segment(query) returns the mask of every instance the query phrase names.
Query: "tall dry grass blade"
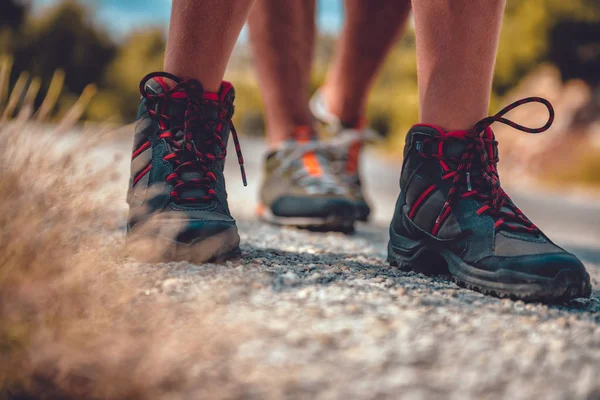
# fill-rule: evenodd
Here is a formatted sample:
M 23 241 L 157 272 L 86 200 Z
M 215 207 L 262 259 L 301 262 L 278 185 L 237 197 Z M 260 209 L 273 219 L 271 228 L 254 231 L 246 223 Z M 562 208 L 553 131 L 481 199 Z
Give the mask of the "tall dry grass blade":
M 35 118 L 37 122 L 42 122 L 46 120 L 54 107 L 62 91 L 64 83 L 65 78 L 65 74 L 63 70 L 59 69 L 54 72 L 54 73 L 46 95 L 39 109 Z
M 116 203 L 123 200 L 121 193 L 106 186 L 106 176 L 115 171 L 115 165 L 85 167 L 94 132 L 70 138 L 74 146 L 68 150 L 50 134 L 33 134 L 31 124 L 24 124 L 19 135 L 12 134 L 11 129 L 0 127 L 0 275 L 0 399 L 38 399 L 59 400 L 102 399 L 110 400 L 215 399 L 251 398 L 250 391 L 235 372 L 234 358 L 239 343 L 247 343 L 246 332 L 253 326 L 233 324 L 223 319 L 230 302 L 217 294 L 223 289 L 206 290 L 193 302 L 187 303 L 172 299 L 161 283 L 165 275 L 162 269 L 143 269 L 122 259 L 120 227 L 123 218 Z
M 12 68 L 13 60 L 13 56 L 6 55 L 1 58 L 0 65 L 0 113 L 2 113 L 2 110 L 8 95 L 9 79 Z
M 39 92 L 41 85 L 41 81 L 39 77 L 35 77 L 31 82 L 27 90 L 21 107 L 17 116 L 17 120 L 23 122 L 27 121 L 33 115 L 34 107 L 34 103 L 37 96 Z
M 0 120 L 0 122 L 5 122 L 11 117 L 27 88 L 27 84 L 29 79 L 29 74 L 26 72 L 22 72 L 19 77 L 9 97 L 8 103 Z
M 56 128 L 56 132 L 63 132 L 67 131 L 73 127 L 79 120 L 85 111 L 93 97 L 97 92 L 97 88 L 95 84 L 91 84 L 86 86 L 79 98 L 71 108 L 65 115 Z
M 115 135 L 115 131 L 121 127 L 122 127 L 122 124 L 118 123 L 118 119 L 114 118 L 108 118 L 102 122 L 90 121 L 83 121 L 83 131 L 94 131 L 96 135 L 103 136 L 110 136 Z

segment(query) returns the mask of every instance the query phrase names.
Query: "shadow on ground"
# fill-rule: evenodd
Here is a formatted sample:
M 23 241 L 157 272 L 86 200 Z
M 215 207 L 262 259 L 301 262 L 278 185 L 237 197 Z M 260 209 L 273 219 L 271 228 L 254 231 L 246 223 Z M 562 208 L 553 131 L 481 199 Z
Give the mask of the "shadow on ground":
M 269 285 L 273 291 L 277 292 L 309 286 L 343 285 L 360 291 L 360 285 L 379 286 L 388 291 L 408 291 L 419 294 L 425 303 L 451 305 L 444 299 L 439 299 L 437 294 L 449 294 L 453 299 L 452 306 L 458 313 L 461 308 L 477 306 L 482 302 L 513 302 L 493 298 L 456 286 L 449 275 L 425 275 L 412 272 L 405 272 L 388 265 L 385 259 L 385 249 L 387 242 L 387 229 L 373 226 L 361 227 L 352 235 L 314 233 L 286 228 L 276 228 L 263 226 L 262 229 L 279 229 L 283 236 L 296 236 L 309 238 L 313 241 L 327 241 L 334 238 L 348 247 L 348 251 L 339 251 L 339 247 L 314 249 L 310 248 L 306 251 L 296 251 L 284 249 L 270 245 L 266 246 L 255 245 L 252 239 L 242 242 L 243 262 L 248 265 L 260 265 L 273 275 Z M 546 306 L 566 314 L 589 314 L 596 324 L 600 323 L 600 317 L 592 315 L 600 311 L 600 290 L 594 290 L 590 299 L 579 299 L 563 304 Z M 600 250 L 589 248 L 575 248 L 569 247 L 568 250 L 579 256 L 586 264 L 592 276 L 593 283 L 597 285 L 600 272 L 598 266 L 593 264 L 600 262 Z M 251 222 L 254 229 L 264 224 Z M 247 223 L 241 223 L 243 229 Z

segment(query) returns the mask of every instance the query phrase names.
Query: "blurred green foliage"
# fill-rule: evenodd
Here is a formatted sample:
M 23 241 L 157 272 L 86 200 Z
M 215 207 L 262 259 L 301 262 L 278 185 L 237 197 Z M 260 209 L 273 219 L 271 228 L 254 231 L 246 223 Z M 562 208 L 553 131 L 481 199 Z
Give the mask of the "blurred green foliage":
M 88 118 L 95 120 L 102 120 L 116 116 L 122 121 L 131 121 L 135 119 L 140 93 L 138 86 L 139 81 L 147 72 L 162 70 L 165 41 L 163 32 L 157 28 L 143 31 L 137 31 L 130 34 L 120 46 L 112 62 L 107 65 L 100 92 L 90 106 L 88 110 Z
M 16 80 L 18 72 L 25 70 L 42 79 L 43 85 L 47 85 L 56 68 L 64 70 L 66 91 L 58 105 L 57 114 L 72 103 L 80 91 L 89 83 L 97 83 L 99 92 L 87 111 L 86 119 L 104 121 L 111 117 L 123 123 L 134 120 L 139 95 L 138 86 L 139 79 L 148 72 L 161 69 L 165 40 L 163 31 L 155 28 L 133 32 L 118 43 L 108 35 L 106 29 L 93 21 L 93 9 L 75 0 L 66 0 L 35 16 L 18 0 L 0 0 L 0 7 L 3 11 L 0 21 L 0 54 L 7 53 L 14 55 L 14 69 L 12 81 Z M 563 21 L 600 21 L 600 2 L 596 0 L 508 0 L 497 61 L 493 98 L 493 104 L 535 66 L 550 58 L 549 37 L 554 26 Z M 370 97 L 368 115 L 373 126 L 387 135 L 392 144 L 400 146 L 405 130 L 418 119 L 418 101 L 416 79 L 416 58 L 414 48 L 414 32 L 409 28 L 390 55 L 378 79 Z M 248 66 L 251 62 L 246 49 L 240 49 L 225 78 L 234 82 L 238 93 L 235 118 L 241 132 L 262 132 L 261 105 L 254 74 Z M 312 90 L 316 88 L 323 80 L 335 43 L 333 37 L 319 37 L 317 48 Z M 42 99 L 47 86 L 43 86 L 38 98 Z
M 501 98 L 507 91 L 516 86 L 523 77 L 541 63 L 550 61 L 550 33 L 555 26 L 562 21 L 600 21 L 600 0 L 507 0 L 497 58 L 491 104 L 490 108 L 494 111 L 500 107 Z M 390 145 L 402 148 L 403 144 L 404 134 L 418 118 L 418 99 L 416 79 L 416 63 L 414 31 L 408 30 L 390 56 L 377 82 L 370 99 L 369 117 L 375 128 L 385 127 L 389 136 Z
M 550 53 L 550 35 L 553 28 L 562 21 L 577 21 L 581 22 L 600 21 L 600 1 L 596 0 L 508 0 L 505 12 L 496 66 L 494 81 L 494 91 L 498 94 L 503 94 L 509 89 L 515 86 L 522 77 L 536 65 L 543 61 L 548 61 Z

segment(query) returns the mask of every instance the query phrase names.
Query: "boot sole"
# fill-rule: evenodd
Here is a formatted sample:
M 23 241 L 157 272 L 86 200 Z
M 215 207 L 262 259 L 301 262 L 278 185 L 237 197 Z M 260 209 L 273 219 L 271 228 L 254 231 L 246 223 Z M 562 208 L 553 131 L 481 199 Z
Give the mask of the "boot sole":
M 325 218 L 307 217 L 282 217 L 274 215 L 267 207 L 259 207 L 258 218 L 262 221 L 273 225 L 293 227 L 314 231 L 325 232 L 333 231 L 334 232 L 340 232 L 349 234 L 355 232 L 355 216 L 350 217 L 343 215 L 331 215 Z
M 451 274 L 454 280 L 459 287 L 465 288 L 491 296 L 531 302 L 536 301 L 548 303 L 560 303 L 577 298 L 588 298 L 591 294 L 591 286 L 589 274 L 578 274 L 574 271 L 567 269 L 561 270 L 553 277 L 547 277 L 505 270 L 500 270 L 493 272 L 482 270 L 466 263 L 449 250 L 428 248 L 425 244 L 395 235 L 395 239 L 402 244 L 402 247 L 394 246 L 391 241 L 388 245 L 388 263 L 404 271 L 413 271 L 428 274 Z
M 233 227 L 210 237 L 191 243 L 183 243 L 162 237 L 152 236 L 148 236 L 132 233 L 128 233 L 126 240 L 126 253 L 138 261 L 151 263 L 181 261 L 185 261 L 197 264 L 208 263 L 221 263 L 241 258 L 241 251 L 239 247 L 240 238 L 236 227 Z

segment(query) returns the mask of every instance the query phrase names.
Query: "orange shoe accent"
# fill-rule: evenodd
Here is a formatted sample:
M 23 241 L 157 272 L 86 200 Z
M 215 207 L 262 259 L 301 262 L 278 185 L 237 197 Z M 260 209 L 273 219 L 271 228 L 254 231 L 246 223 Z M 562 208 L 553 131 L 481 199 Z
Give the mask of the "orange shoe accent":
M 302 158 L 304 166 L 310 175 L 316 177 L 322 175 L 322 170 L 318 158 L 314 152 L 306 152 Z
M 366 128 L 368 125 L 368 121 L 366 117 L 361 117 L 358 122 L 354 128 L 355 129 L 361 130 Z
M 306 152 L 302 157 L 302 161 L 304 166 L 308 173 L 312 176 L 322 176 L 322 169 L 319 162 L 318 158 L 314 152 Z M 293 133 L 293 137 L 296 142 L 303 144 L 307 143 L 314 139 L 315 139 L 315 133 L 313 127 L 308 125 L 297 126 Z
M 348 156 L 346 165 L 345 169 L 348 174 L 355 174 L 358 170 L 358 165 L 360 153 L 362 147 L 362 143 L 360 141 L 356 141 L 349 146 L 348 152 Z
M 351 174 L 357 173 L 358 169 L 359 158 L 362 147 L 362 142 L 359 140 L 349 146 L 347 162 L 345 166 L 346 173 Z M 359 130 L 365 129 L 368 125 L 368 121 L 366 117 L 361 117 L 353 128 Z
M 314 138 L 314 132 L 312 127 L 308 125 L 297 126 L 296 128 L 292 135 L 295 141 L 299 142 L 300 143 L 306 143 L 310 141 Z
M 260 217 L 262 217 L 264 214 L 266 210 L 266 206 L 263 204 L 258 204 L 257 207 L 257 215 Z

